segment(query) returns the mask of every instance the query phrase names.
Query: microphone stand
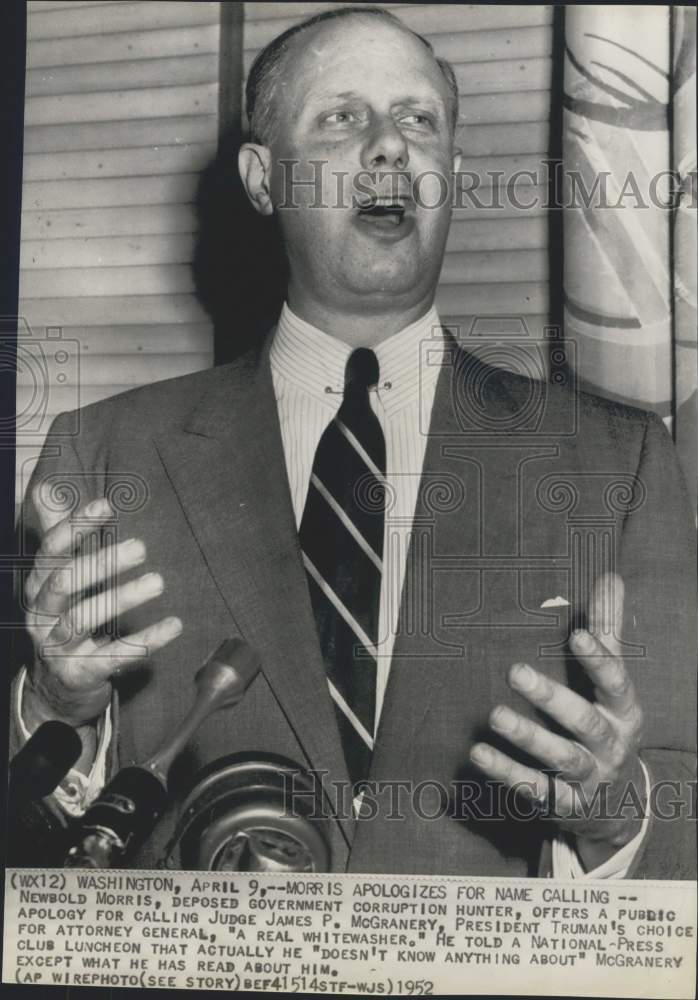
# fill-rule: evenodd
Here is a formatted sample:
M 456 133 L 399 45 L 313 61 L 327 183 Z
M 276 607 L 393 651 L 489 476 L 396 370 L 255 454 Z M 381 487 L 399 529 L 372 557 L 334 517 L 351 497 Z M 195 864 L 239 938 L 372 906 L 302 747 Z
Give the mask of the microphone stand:
M 92 868 L 122 867 L 151 833 L 167 804 L 168 798 L 168 772 L 174 760 L 204 721 L 214 712 L 238 705 L 260 668 L 260 661 L 255 651 L 241 639 L 233 638 L 223 642 L 195 676 L 196 696 L 193 706 L 173 733 L 143 765 L 123 768 L 107 785 L 81 819 L 63 867 Z

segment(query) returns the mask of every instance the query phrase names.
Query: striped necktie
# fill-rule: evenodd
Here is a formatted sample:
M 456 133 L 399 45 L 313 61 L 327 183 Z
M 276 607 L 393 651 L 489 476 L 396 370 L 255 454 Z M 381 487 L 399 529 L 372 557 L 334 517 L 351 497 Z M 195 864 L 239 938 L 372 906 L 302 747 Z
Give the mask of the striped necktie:
M 375 352 L 361 347 L 352 353 L 346 366 L 344 399 L 336 416 L 323 433 L 315 455 L 309 488 L 299 533 L 312 604 L 331 695 L 334 702 L 349 775 L 353 783 L 367 777 L 373 749 L 376 699 L 376 650 L 382 567 L 385 500 L 385 442 L 382 430 L 369 402 L 369 387 L 378 383 L 379 369 Z

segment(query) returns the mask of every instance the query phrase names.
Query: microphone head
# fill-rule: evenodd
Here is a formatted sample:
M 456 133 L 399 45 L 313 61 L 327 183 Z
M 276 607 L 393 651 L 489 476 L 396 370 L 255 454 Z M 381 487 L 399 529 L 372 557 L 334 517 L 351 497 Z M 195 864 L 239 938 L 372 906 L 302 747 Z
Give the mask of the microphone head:
M 199 695 L 206 693 L 213 701 L 212 708 L 218 709 L 235 705 L 244 694 L 261 668 L 261 661 L 257 651 L 241 638 L 236 637 L 224 640 L 216 649 L 196 675 L 195 681 Z
M 10 763 L 10 797 L 20 797 L 24 799 L 39 799 L 51 794 L 70 769 L 78 760 L 82 752 L 82 743 L 78 734 L 70 725 L 57 721 L 47 721 L 40 726 L 16 755 Z

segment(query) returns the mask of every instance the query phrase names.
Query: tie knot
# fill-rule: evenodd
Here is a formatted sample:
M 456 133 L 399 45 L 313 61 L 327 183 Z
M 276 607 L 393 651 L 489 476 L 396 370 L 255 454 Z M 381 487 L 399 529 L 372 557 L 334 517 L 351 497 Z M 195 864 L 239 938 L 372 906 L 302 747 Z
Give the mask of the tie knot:
M 352 352 L 348 359 L 345 371 L 345 393 L 367 392 L 368 388 L 377 384 L 379 377 L 379 364 L 375 353 L 367 348 L 358 348 Z

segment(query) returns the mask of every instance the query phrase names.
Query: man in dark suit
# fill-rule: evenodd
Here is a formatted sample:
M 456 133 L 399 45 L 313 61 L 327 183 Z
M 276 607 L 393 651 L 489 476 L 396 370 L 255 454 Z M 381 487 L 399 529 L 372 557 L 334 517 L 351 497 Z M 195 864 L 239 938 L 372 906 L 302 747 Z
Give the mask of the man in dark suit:
M 260 653 L 262 668 L 241 705 L 211 717 L 176 763 L 172 809 L 134 863 L 147 868 L 160 859 L 188 782 L 199 767 L 238 749 L 281 753 L 321 775 L 333 870 L 464 874 L 689 877 L 694 869 L 691 818 L 667 818 L 667 788 L 679 800 L 693 773 L 693 646 L 687 620 L 695 590 L 690 514 L 667 434 L 654 416 L 483 365 L 442 328 L 432 305 L 450 220 L 457 93 L 453 75 L 424 42 L 387 13 L 348 11 L 314 20 L 273 42 L 252 67 L 247 95 L 252 140 L 240 150 L 240 172 L 250 200 L 261 215 L 278 214 L 289 267 L 288 297 L 276 330 L 261 344 L 226 367 L 141 389 L 81 410 L 79 435 L 71 439 L 59 416 L 35 473 L 21 523 L 27 547 L 41 545 L 24 591 L 34 654 L 15 682 L 15 737 L 18 742 L 47 717 L 78 726 L 85 747 L 78 771 L 57 795 L 62 808 L 77 815 L 113 768 L 146 759 L 189 706 L 194 670 L 223 637 L 240 634 Z M 337 789 L 352 788 L 353 809 L 338 808 Z M 107 528 L 114 537 L 95 554 L 90 543 Z M 133 491 L 125 503 L 116 483 Z

